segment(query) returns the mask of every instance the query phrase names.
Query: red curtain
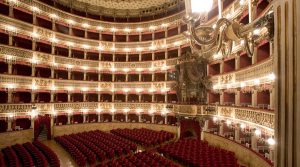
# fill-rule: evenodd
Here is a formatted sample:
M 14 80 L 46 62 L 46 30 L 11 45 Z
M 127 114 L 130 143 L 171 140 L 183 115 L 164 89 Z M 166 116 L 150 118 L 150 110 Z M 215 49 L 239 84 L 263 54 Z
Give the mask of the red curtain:
M 34 140 L 37 140 L 38 138 L 38 137 L 43 129 L 44 128 L 48 129 L 47 130 L 47 139 L 51 140 L 51 119 L 49 115 L 44 115 L 46 116 L 37 116 L 37 117 L 34 122 Z
M 189 135 L 194 135 L 194 133 L 199 140 L 201 136 L 201 133 L 200 135 L 201 128 L 199 122 L 195 120 L 189 119 L 184 119 L 186 120 L 181 120 L 180 123 L 180 138 L 183 139 L 181 138 L 192 137 Z

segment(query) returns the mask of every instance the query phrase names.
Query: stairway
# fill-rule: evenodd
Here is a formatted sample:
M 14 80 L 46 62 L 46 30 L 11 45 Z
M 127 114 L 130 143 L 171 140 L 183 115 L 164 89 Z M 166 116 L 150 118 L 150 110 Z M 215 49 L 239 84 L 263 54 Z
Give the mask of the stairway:
M 39 142 L 40 141 L 44 141 L 47 140 L 47 135 L 48 131 L 47 128 L 43 128 L 43 129 L 38 137 Z

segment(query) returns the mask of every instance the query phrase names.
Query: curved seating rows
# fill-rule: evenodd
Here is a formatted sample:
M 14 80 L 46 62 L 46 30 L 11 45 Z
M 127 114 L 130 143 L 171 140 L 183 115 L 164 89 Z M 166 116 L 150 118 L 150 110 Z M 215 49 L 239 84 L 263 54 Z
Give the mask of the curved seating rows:
M 43 156 L 44 154 L 48 162 L 51 167 L 58 167 L 60 166 L 60 162 L 57 156 L 53 150 L 52 150 L 48 147 L 42 143 L 38 141 L 34 141 L 32 144 L 37 148 L 38 148 L 39 151 L 43 153 Z
M 28 142 L 23 144 L 24 148 L 28 151 L 32 158 L 36 167 L 47 167 L 47 162 L 46 158 L 32 143 Z
M 6 167 L 4 166 L 13 167 L 47 167 L 49 161 L 49 165 L 52 167 L 58 167 L 61 165 L 57 156 L 50 148 L 43 144 L 37 141 L 36 140 L 33 144 L 29 142 L 22 144 L 18 144 L 4 148 L 5 149 L 2 149 L 3 156 L 0 151 L 0 167 Z M 47 161 L 46 156 L 48 159 L 48 163 Z
M 23 167 L 33 167 L 34 165 L 33 160 L 29 153 L 22 145 L 18 144 L 17 144 L 13 146 L 12 147 L 18 156 L 18 157 L 20 160 Z
M 237 159 L 235 157 L 234 153 L 229 151 L 211 146 L 209 146 L 207 142 L 204 142 L 200 140 L 194 139 L 183 139 L 185 140 L 180 140 L 176 142 L 162 146 L 162 147 L 158 148 L 158 151 L 169 157 L 170 157 L 187 166 L 202 167 L 238 167 Z
M 137 150 L 137 146 L 133 143 L 127 140 L 115 135 L 97 130 L 94 131 L 84 132 L 76 134 L 66 135 L 55 137 L 55 141 L 61 145 L 68 151 L 79 166 L 85 166 L 87 162 L 91 165 L 95 165 L 97 158 L 101 163 L 107 159 L 112 159 L 116 156 L 121 156 L 125 154 L 126 155 L 132 152 Z
M 142 129 L 114 129 L 110 131 L 110 132 L 114 134 L 133 141 L 141 145 L 146 147 L 160 144 L 170 140 L 173 138 L 174 138 L 174 134 L 166 131 L 160 130 L 162 131 L 156 131 L 144 128 L 140 128 Z
M 124 167 L 122 166 L 131 167 L 179 167 L 175 163 L 163 157 L 156 153 L 148 151 L 144 151 L 146 152 L 140 152 L 130 156 L 126 157 L 122 157 L 116 160 L 111 161 L 105 164 L 100 164 L 96 166 L 98 167 Z

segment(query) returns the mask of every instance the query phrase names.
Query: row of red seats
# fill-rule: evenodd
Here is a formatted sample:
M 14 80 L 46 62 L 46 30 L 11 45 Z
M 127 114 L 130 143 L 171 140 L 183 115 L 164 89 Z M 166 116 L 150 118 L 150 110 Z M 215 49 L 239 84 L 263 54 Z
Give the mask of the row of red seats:
M 33 160 L 28 152 L 22 145 L 18 144 L 17 144 L 13 146 L 12 147 L 17 154 L 20 160 L 23 167 L 33 167 L 34 165 Z
M 28 142 L 26 143 L 23 144 L 23 145 L 25 148 L 30 154 L 33 160 L 36 167 L 47 167 L 47 161 L 45 157 L 32 143 Z
M 133 141 L 146 147 L 160 144 L 167 141 L 172 139 L 173 137 L 174 139 L 174 134 L 162 130 L 160 131 L 156 131 L 148 129 L 142 128 L 140 129 L 117 129 L 111 130 L 111 133 L 115 134 L 122 137 L 126 138 Z
M 20 163 L 18 158 L 14 150 L 10 147 L 7 147 L 2 150 L 2 151 L 4 155 L 4 157 L 7 163 L 7 166 L 12 167 L 20 167 Z
M 128 157 L 122 157 L 116 160 L 111 161 L 105 164 L 100 164 L 96 167 L 124 167 L 122 166 L 131 167 L 179 167 L 175 163 L 163 157 L 156 153 L 148 151 L 144 151 L 146 152 L 140 152 L 135 154 Z
M 234 153 L 229 151 L 211 146 L 206 142 L 200 141 L 202 140 L 192 139 L 184 139 L 186 140 L 181 140 L 177 142 L 171 143 L 158 148 L 158 151 L 169 157 L 170 157 L 176 160 L 184 165 L 196 167 L 200 166 L 203 167 L 238 167 L 237 159 L 235 157 Z
M 87 160 L 90 165 L 95 164 L 97 158 L 101 163 L 107 159 L 112 159 L 116 156 L 126 155 L 133 152 L 137 150 L 137 146 L 133 143 L 127 140 L 112 134 L 103 132 L 98 130 L 93 131 L 74 134 L 61 136 L 54 139 L 65 148 L 71 155 L 75 160 L 79 166 L 84 166 Z
M 39 151 L 42 152 L 45 157 L 46 157 L 48 162 L 51 167 L 60 167 L 60 162 L 57 156 L 53 150 L 52 150 L 48 147 L 42 143 L 38 141 L 34 141 L 32 144 L 37 148 L 38 148 Z
M 5 165 L 4 157 L 2 153 L 0 151 L 0 167 L 4 167 Z
M 72 143 L 66 139 L 64 138 L 66 137 L 55 137 L 55 141 L 59 143 L 62 147 L 68 151 L 78 165 L 78 166 L 82 167 L 86 165 L 87 161 L 87 159 L 85 155 Z

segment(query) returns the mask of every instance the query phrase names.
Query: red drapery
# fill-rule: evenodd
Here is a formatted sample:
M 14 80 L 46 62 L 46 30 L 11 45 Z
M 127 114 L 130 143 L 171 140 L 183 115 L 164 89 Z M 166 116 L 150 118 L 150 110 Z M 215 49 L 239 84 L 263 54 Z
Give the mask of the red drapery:
M 37 117 L 34 122 L 34 140 L 37 140 L 38 138 L 38 137 L 43 129 L 44 128 L 48 129 L 47 130 L 47 139 L 51 139 L 51 120 L 50 116 L 46 115 L 44 116 L 40 116 L 41 115 L 37 116 Z

